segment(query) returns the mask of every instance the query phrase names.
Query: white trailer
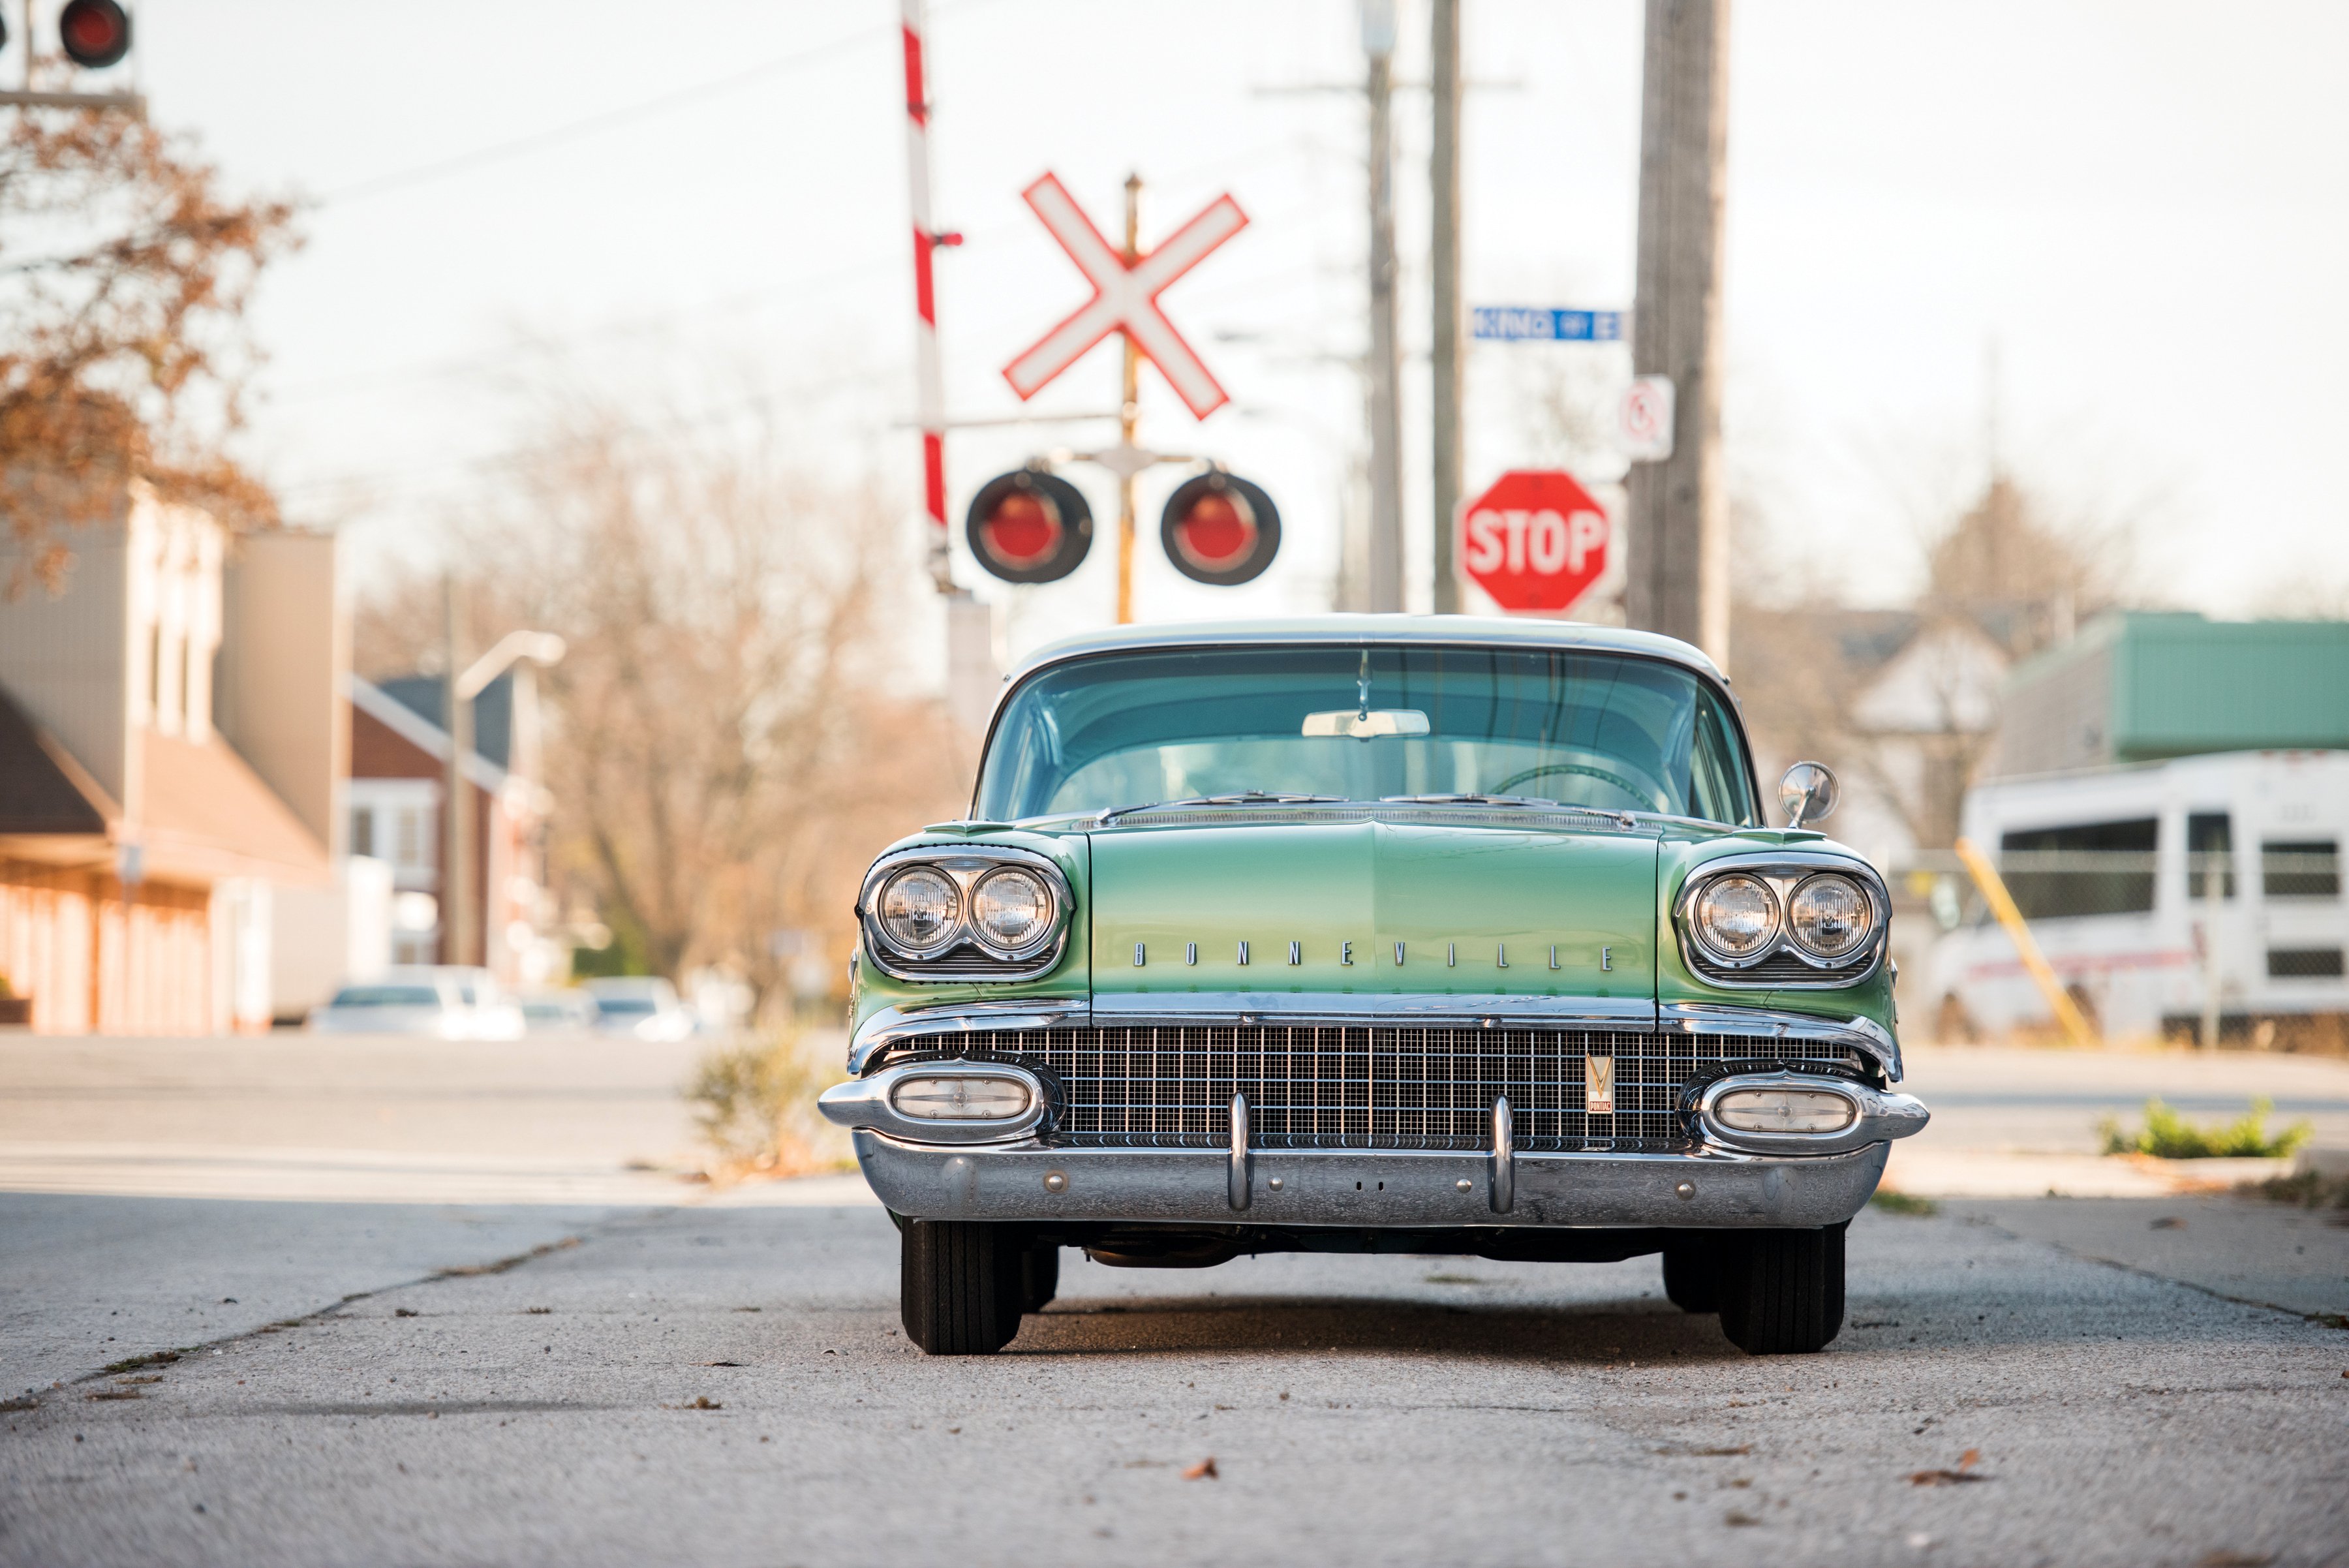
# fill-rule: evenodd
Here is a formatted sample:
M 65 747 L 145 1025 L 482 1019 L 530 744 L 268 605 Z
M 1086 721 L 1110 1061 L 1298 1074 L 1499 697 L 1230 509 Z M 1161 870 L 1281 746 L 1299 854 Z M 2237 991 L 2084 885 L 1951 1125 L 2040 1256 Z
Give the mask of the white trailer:
M 1995 860 L 2037 944 L 2064 988 L 2106 1038 L 2197 1038 L 2208 1028 L 2230 1044 L 2294 1044 L 2349 1037 L 2349 979 L 2343 974 L 2349 920 L 2342 892 L 2341 846 L 2349 834 L 2349 751 L 2224 753 L 2087 772 L 1996 780 L 1969 791 L 1963 811 L 1964 836 Z M 1936 1000 L 1940 1034 L 1994 1034 L 2052 1024 L 2050 1005 L 2024 970 L 2013 941 L 1979 898 L 1942 898 L 1936 908 L 1953 926 L 1934 944 L 1929 996 Z

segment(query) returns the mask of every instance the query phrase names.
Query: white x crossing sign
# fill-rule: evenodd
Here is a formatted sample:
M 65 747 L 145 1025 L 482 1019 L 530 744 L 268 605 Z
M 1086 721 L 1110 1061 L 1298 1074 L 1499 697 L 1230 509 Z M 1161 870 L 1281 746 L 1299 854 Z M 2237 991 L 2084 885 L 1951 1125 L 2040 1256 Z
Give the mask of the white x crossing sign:
M 1159 307 L 1156 296 L 1249 222 L 1231 195 L 1218 197 L 1154 250 L 1130 260 L 1104 238 L 1054 175 L 1047 172 L 1023 192 L 1023 197 L 1093 286 L 1093 297 L 1007 366 L 1002 373 L 1025 401 L 1112 331 L 1122 331 L 1156 365 L 1196 419 L 1204 419 L 1229 400 L 1226 393 Z

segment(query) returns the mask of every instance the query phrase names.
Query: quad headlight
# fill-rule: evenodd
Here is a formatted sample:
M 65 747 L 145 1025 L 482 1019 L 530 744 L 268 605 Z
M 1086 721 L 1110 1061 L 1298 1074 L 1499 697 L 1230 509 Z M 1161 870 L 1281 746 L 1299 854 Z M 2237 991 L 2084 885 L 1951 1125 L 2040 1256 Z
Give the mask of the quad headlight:
M 1890 898 L 1872 868 L 1845 854 L 1796 852 L 1780 856 L 1742 856 L 1701 866 L 1690 877 L 1675 907 L 1683 955 L 1697 975 L 1720 985 L 1816 987 L 1854 985 L 1876 973 L 1883 956 Z
M 1793 940 L 1804 950 L 1821 959 L 1842 960 L 1873 935 L 1876 922 L 1868 897 L 1850 877 L 1830 873 L 1813 877 L 1797 887 L 1788 907 L 1788 921 Z
M 1715 878 L 1705 885 L 1693 904 L 1694 923 L 1701 940 L 1723 958 L 1735 961 L 1758 956 L 1779 932 L 1780 917 L 1776 896 L 1765 882 L 1754 876 L 1734 874 Z
M 1019 980 L 1036 978 L 1056 965 L 1064 949 L 1072 905 L 1067 881 L 1050 859 L 1020 847 L 992 846 L 926 846 L 886 855 L 868 872 L 859 907 L 864 929 L 864 950 L 877 968 L 897 978 L 915 980 Z
M 955 881 L 935 867 L 916 865 L 896 873 L 884 887 L 878 903 L 878 921 L 892 941 L 905 951 L 917 952 L 934 948 L 960 924 L 961 893 Z

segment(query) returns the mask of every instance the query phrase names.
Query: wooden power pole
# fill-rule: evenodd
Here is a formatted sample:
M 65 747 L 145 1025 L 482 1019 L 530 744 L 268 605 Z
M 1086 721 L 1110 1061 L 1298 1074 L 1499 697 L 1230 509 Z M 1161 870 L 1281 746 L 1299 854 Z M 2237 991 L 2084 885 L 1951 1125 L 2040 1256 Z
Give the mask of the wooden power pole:
M 1461 0 L 1432 0 L 1433 151 L 1431 162 L 1432 243 L 1433 609 L 1442 615 L 1459 610 L 1459 591 L 1455 570 L 1454 529 L 1463 487 L 1464 431 L 1462 410 L 1463 340 L 1461 202 Z
M 1626 611 L 1630 625 L 1693 642 L 1727 667 L 1729 624 L 1727 510 L 1720 451 L 1722 236 L 1724 198 L 1729 0 L 1646 0 L 1643 109 L 1634 337 L 1634 371 L 1671 377 L 1676 402 L 1673 452 L 1669 460 L 1635 465 L 1630 477 Z

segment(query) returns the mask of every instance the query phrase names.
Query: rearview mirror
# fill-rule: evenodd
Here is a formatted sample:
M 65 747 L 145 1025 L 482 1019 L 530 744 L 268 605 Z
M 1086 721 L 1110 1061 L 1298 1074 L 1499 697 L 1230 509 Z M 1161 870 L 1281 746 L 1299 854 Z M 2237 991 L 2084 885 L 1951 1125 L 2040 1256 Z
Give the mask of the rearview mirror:
M 1788 827 L 1799 828 L 1832 815 L 1839 797 L 1839 784 L 1834 773 L 1825 764 L 1808 760 L 1795 763 L 1783 776 L 1778 791 L 1778 802 L 1789 816 Z
M 1366 711 L 1340 711 L 1308 713 L 1303 721 L 1302 737 L 1341 737 L 1366 741 L 1377 738 L 1428 735 L 1432 730 L 1426 713 L 1414 710 L 1377 710 Z

